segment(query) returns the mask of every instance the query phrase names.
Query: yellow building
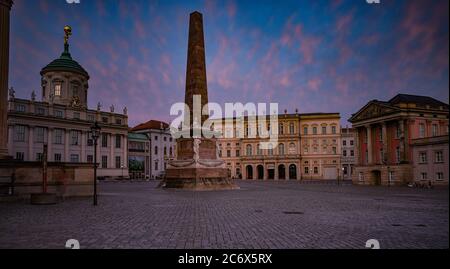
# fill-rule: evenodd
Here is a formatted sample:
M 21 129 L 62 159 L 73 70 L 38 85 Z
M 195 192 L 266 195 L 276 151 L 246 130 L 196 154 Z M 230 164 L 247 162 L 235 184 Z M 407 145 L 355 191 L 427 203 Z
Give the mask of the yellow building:
M 218 140 L 221 158 L 225 161 L 229 169 L 230 177 L 235 178 L 269 180 L 309 180 L 336 179 L 341 176 L 340 153 L 341 155 L 340 118 L 339 113 L 328 113 L 288 114 L 278 114 L 278 130 L 271 129 L 269 117 L 263 125 L 257 121 L 253 122 L 247 117 L 233 118 L 233 124 L 227 124 L 231 119 L 213 120 L 216 131 L 222 132 L 222 137 Z M 261 138 L 260 134 L 263 127 L 271 134 L 277 133 L 278 137 L 275 142 L 269 142 L 269 138 Z M 267 142 L 269 146 L 262 148 L 260 142 Z M 221 126 L 217 123 L 223 122 Z

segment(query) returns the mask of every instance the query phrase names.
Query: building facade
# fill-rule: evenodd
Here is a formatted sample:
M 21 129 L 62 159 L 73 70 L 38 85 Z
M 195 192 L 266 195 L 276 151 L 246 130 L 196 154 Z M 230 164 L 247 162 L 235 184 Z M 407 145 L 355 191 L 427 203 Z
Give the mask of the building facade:
M 41 70 L 41 91 L 40 95 L 41 101 L 36 101 L 37 97 L 34 90 L 29 100 L 16 98 L 14 90 L 10 88 L 8 107 L 8 151 L 15 159 L 23 161 L 40 161 L 43 155 L 43 145 L 48 144 L 48 162 L 78 163 L 94 163 L 94 147 L 90 129 L 94 122 L 98 122 L 101 128 L 101 135 L 98 140 L 97 154 L 98 172 L 98 177 L 111 177 L 128 176 L 127 161 L 127 149 L 128 119 L 125 108 L 123 114 L 115 113 L 112 105 L 109 112 L 102 111 L 99 103 L 96 110 L 88 109 L 87 99 L 89 86 L 89 75 L 86 70 L 73 60 L 69 51 L 69 45 L 66 40 L 64 47 L 64 51 L 61 56 L 50 63 Z
M 355 129 L 346 127 L 341 129 L 342 154 L 341 158 L 342 168 L 342 175 L 343 179 L 347 180 L 351 180 L 354 173 L 354 168 L 357 161 L 357 150 L 355 141 L 356 141 Z
M 150 179 L 150 167 L 151 153 L 150 140 L 146 134 L 138 133 L 134 133 L 130 132 L 128 135 L 128 161 L 129 173 L 130 179 Z
M 263 124 L 257 122 L 253 123 L 246 117 L 233 118 L 233 124 L 227 124 L 228 119 L 214 120 L 216 131 L 223 133 L 218 142 L 220 155 L 227 165 L 230 177 L 234 178 L 268 180 L 314 180 L 331 179 L 336 180 L 340 175 L 340 156 L 341 152 L 340 139 L 340 114 L 334 113 L 288 114 L 278 115 L 277 137 L 277 143 L 269 143 L 267 148 L 262 149 L 259 142 L 268 142 L 267 138 L 260 138 L 261 128 L 266 128 L 267 133 L 274 132 L 269 119 Z
M 448 105 L 430 97 L 403 94 L 399 94 L 388 101 L 373 100 L 368 103 L 349 119 L 356 131 L 357 137 L 358 161 L 353 178 L 354 184 L 395 185 L 404 185 L 412 182 L 414 177 L 413 173 L 414 159 L 412 147 L 413 140 L 418 139 L 448 135 Z
M 437 136 L 426 138 L 413 139 L 411 144 L 412 148 L 413 162 L 413 178 L 415 182 L 421 185 L 448 185 L 449 177 L 449 138 L 447 134 L 443 136 Z
M 176 147 L 175 141 L 172 137 L 169 126 L 167 123 L 155 120 L 151 120 L 144 123 L 137 125 L 129 131 L 138 134 L 145 134 L 149 138 L 150 144 L 150 156 L 149 175 L 150 179 L 158 179 L 164 177 L 167 166 L 167 162 L 175 157 Z

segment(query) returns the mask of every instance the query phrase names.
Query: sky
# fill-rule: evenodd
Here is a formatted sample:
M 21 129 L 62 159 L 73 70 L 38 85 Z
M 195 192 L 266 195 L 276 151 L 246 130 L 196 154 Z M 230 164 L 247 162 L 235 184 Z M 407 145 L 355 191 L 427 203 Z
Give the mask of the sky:
M 381 4 L 369 4 L 364 0 L 279 0 L 275 1 L 261 0 L 177 0 L 152 1 L 148 0 L 80 0 L 80 4 L 69 4 L 64 0 L 14 0 L 11 16 L 10 85 L 14 87 L 18 98 L 29 98 L 33 89 L 40 96 L 40 70 L 63 52 L 63 27 L 70 24 L 73 34 L 69 40 L 71 55 L 90 73 L 88 104 L 93 109 L 100 100 L 105 111 L 113 104 L 118 112 L 127 106 L 130 127 L 152 119 L 170 121 L 176 116 L 170 116 L 170 105 L 184 100 L 189 14 L 194 11 L 203 12 L 209 101 L 218 103 L 277 102 L 281 113 L 286 109 L 290 113 L 332 112 L 341 112 L 341 122 L 345 127 L 350 116 L 372 99 L 388 100 L 399 93 L 426 95 L 449 103 L 449 0 L 381 0 Z

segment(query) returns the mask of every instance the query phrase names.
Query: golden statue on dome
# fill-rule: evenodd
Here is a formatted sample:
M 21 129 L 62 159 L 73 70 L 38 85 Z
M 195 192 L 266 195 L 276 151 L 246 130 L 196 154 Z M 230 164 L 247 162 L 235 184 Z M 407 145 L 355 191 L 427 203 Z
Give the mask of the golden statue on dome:
M 72 35 L 72 28 L 70 26 L 66 25 L 64 28 L 65 35 L 64 38 L 64 44 L 68 44 L 68 40 L 70 35 Z

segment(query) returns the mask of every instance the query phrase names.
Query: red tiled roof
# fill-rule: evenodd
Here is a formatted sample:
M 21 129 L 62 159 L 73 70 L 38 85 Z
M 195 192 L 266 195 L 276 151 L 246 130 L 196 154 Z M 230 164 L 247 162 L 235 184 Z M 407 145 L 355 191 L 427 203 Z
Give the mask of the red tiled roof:
M 161 122 L 164 129 L 165 129 L 169 127 L 169 124 L 166 123 L 161 121 L 155 120 L 149 120 L 149 121 L 139 124 L 131 129 L 131 131 L 136 131 L 148 129 L 161 129 Z

